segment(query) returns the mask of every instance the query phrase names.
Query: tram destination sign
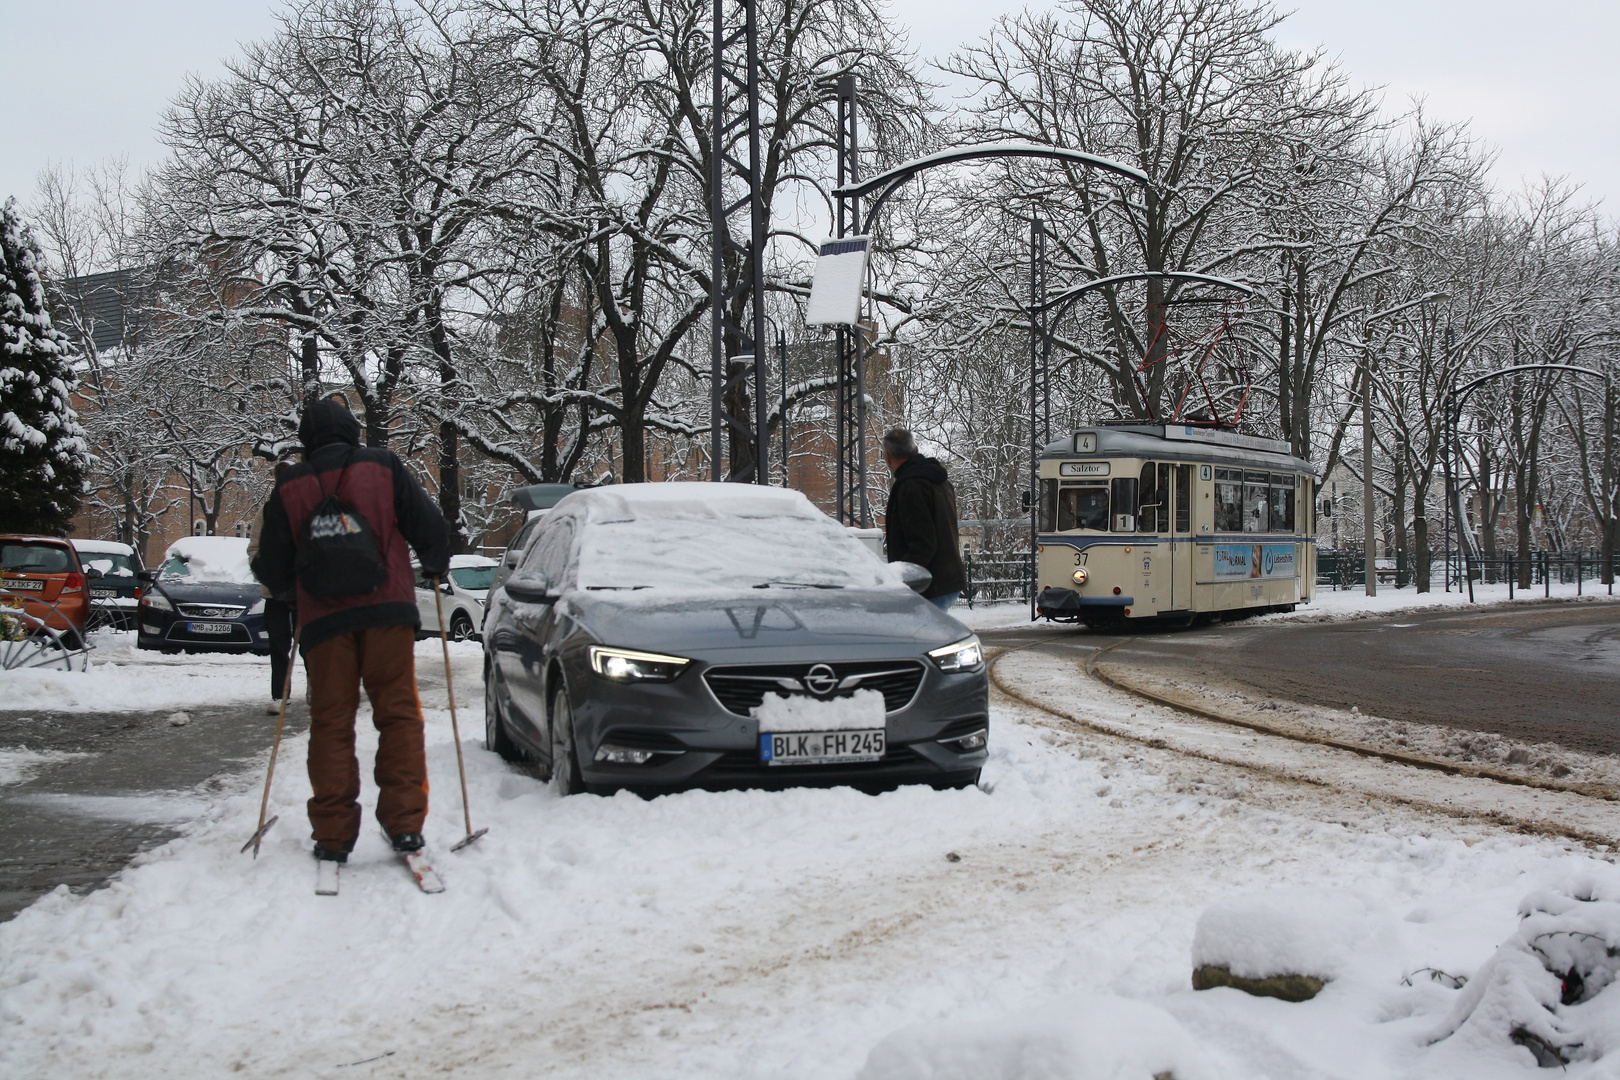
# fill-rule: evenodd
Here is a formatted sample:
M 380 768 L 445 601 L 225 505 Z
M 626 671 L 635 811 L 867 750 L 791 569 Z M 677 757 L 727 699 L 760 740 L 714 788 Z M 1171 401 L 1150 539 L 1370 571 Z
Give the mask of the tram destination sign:
M 1285 441 L 1208 428 L 1179 425 L 1165 425 L 1163 436 L 1167 439 L 1212 444 L 1272 453 L 1291 454 L 1291 446 Z

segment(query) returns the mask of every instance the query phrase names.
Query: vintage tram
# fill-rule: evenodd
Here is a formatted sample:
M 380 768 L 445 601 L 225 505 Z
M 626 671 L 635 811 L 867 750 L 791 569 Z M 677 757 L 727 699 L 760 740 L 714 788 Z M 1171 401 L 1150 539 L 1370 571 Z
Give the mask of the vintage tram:
M 1293 456 L 1287 443 L 1200 426 L 1123 424 L 1089 426 L 1048 445 L 1038 459 L 1036 617 L 1102 626 L 1143 619 L 1184 621 L 1225 613 L 1288 610 L 1314 596 L 1315 550 L 1312 519 L 1315 473 L 1311 463 Z

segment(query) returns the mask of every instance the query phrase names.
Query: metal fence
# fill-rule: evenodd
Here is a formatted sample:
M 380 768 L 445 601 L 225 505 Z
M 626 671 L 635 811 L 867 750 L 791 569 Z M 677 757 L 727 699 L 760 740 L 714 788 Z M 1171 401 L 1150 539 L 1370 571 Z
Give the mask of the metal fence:
M 967 583 L 962 596 L 970 608 L 977 602 L 1020 600 L 1028 604 L 1031 598 L 1034 578 L 1032 555 L 1027 551 L 1017 552 L 969 552 L 964 553 L 964 566 Z
M 1550 595 L 1551 584 L 1576 585 L 1578 595 L 1599 588 L 1612 593 L 1612 583 L 1603 584 L 1603 562 L 1598 551 L 1532 552 L 1527 560 L 1512 553 L 1466 560 L 1454 554 L 1448 564 L 1444 558 L 1431 558 L 1431 582 L 1434 589 L 1466 588 L 1465 572 L 1475 584 L 1507 585 L 1511 596 L 1524 589 Z M 1317 557 L 1317 584 L 1340 589 L 1360 588 L 1365 585 L 1365 560 L 1358 549 L 1319 550 Z M 1412 570 L 1404 560 L 1375 559 L 1378 584 L 1402 586 L 1413 583 Z

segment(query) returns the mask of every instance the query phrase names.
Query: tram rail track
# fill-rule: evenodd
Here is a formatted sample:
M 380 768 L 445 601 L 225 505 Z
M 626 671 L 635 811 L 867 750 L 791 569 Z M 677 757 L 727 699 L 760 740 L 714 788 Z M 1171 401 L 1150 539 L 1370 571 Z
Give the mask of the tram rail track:
M 996 690 L 1014 702 L 1057 719 L 1062 727 L 1076 726 L 1100 735 L 1281 780 L 1355 793 L 1463 820 L 1475 820 L 1523 834 L 1562 838 L 1610 850 L 1620 845 L 1620 834 L 1602 832 L 1558 821 L 1410 796 L 1391 790 L 1370 790 L 1311 775 L 1273 762 L 1259 762 L 1203 748 L 1177 744 L 1159 734 L 1130 731 L 1125 725 L 1100 723 L 1048 704 L 1012 685 L 1000 666 L 1006 658 L 1052 642 L 1032 642 L 1000 649 L 987 659 L 988 676 Z M 1148 705 L 1291 744 L 1320 747 L 1397 766 L 1421 770 L 1459 779 L 1543 792 L 1611 807 L 1620 804 L 1620 794 L 1607 786 L 1562 783 L 1517 775 L 1488 767 L 1436 759 L 1331 737 L 1288 730 L 1202 708 L 1137 687 L 1097 669 L 1098 662 L 1108 653 L 1137 639 L 1127 638 L 1091 650 L 1078 665 L 1088 678 Z

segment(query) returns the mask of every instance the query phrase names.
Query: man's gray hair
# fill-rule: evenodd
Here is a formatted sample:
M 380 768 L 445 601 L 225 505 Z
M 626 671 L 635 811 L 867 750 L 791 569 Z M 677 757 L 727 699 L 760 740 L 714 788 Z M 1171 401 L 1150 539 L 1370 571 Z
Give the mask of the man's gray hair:
M 901 427 L 897 427 L 888 431 L 882 438 L 882 446 L 887 456 L 895 460 L 905 460 L 917 454 L 918 448 L 915 439 L 909 430 Z

